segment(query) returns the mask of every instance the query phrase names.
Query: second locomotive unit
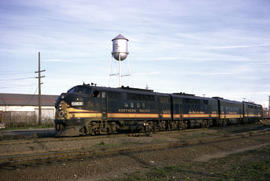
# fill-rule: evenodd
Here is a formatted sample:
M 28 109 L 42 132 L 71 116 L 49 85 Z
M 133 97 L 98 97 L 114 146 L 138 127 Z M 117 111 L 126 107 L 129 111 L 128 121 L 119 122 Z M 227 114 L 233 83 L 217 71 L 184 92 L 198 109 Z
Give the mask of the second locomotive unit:
M 262 106 L 254 103 L 233 101 L 217 97 L 212 98 L 200 97 L 194 95 L 181 93 L 165 94 L 167 93 L 158 93 L 151 90 L 125 87 L 117 88 L 102 87 L 86 84 L 73 87 L 66 93 L 62 93 L 56 101 L 56 109 L 55 128 L 58 134 L 66 136 L 85 135 L 110 134 L 122 131 L 134 132 L 176 130 L 198 127 L 221 126 L 244 123 L 253 122 L 260 120 L 262 116 Z

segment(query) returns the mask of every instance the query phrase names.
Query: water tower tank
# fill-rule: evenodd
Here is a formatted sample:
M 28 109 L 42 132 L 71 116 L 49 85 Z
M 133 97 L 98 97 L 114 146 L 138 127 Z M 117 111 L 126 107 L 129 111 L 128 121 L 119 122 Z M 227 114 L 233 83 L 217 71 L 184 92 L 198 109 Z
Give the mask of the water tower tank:
M 128 54 L 128 39 L 123 36 L 123 35 L 120 34 L 113 39 L 112 40 L 113 45 L 112 49 L 113 47 L 112 53 L 113 57 L 118 61 L 122 61 L 125 60 Z

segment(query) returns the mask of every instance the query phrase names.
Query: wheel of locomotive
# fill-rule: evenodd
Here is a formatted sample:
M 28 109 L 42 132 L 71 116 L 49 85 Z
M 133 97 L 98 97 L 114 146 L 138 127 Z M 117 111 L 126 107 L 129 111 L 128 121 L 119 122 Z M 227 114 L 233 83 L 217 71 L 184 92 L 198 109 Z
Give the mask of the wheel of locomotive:
M 153 133 L 157 133 L 155 132 L 158 131 L 158 126 L 157 122 L 153 122 Z
M 110 134 L 112 134 L 116 132 L 117 128 L 117 127 L 115 122 L 111 122 L 109 125 L 110 129 Z
M 106 133 L 108 134 L 112 134 L 112 130 L 110 126 L 109 125 L 106 129 Z
M 213 126 L 213 120 L 211 119 L 209 120 L 208 121 L 208 128 L 212 126 Z
M 209 124 L 208 120 L 203 120 L 202 127 L 204 128 L 208 128 L 209 126 Z
M 145 133 L 148 133 L 152 131 L 152 128 L 151 121 L 147 121 L 147 122 L 143 124 L 145 125 L 144 128 Z
M 154 126 L 152 121 L 148 121 L 147 123 L 146 121 L 145 132 L 146 136 L 150 136 L 152 134 L 153 130 L 153 126 Z
M 153 121 L 150 121 L 150 128 L 151 132 L 154 132 L 155 128 L 155 125 Z
M 166 123 L 167 127 L 166 125 L 167 131 L 168 131 L 172 129 L 172 122 L 170 121 L 166 121 Z
M 163 131 L 166 130 L 166 122 L 164 121 L 159 121 L 158 125 L 159 129 L 159 131 Z
M 183 120 L 179 121 L 179 125 L 180 127 L 178 128 L 182 129 L 180 130 L 187 129 L 188 125 L 187 127 L 187 122 L 185 121 L 181 121 Z
M 178 126 L 176 121 L 172 121 L 171 124 L 172 122 L 171 126 L 171 130 L 177 130 Z
M 222 127 L 223 125 L 224 120 L 223 119 L 219 119 L 217 122 L 217 125 L 215 126 Z
M 228 125 L 228 121 L 224 119 L 222 123 L 222 127 L 226 127 Z
M 85 126 L 79 129 L 80 135 L 87 135 L 87 133 L 88 135 L 87 130 Z
M 188 120 L 187 123 L 187 129 L 193 128 L 192 127 L 192 125 L 190 120 Z
M 97 134 L 97 128 L 96 130 L 97 124 L 96 122 L 91 122 L 89 123 L 88 124 L 86 130 L 87 128 L 87 134 L 93 136 Z
M 203 128 L 205 126 L 204 123 L 205 125 L 204 121 L 203 119 L 199 125 L 201 125 L 198 127 Z

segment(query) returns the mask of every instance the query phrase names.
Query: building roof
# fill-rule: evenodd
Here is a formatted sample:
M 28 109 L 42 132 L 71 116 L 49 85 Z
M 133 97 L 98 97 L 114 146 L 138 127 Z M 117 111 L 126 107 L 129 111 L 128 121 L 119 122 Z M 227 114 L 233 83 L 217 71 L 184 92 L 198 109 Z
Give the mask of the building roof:
M 38 95 L 30 94 L 14 94 L 4 93 L 0 93 L 0 106 L 38 106 Z M 58 96 L 59 95 L 42 95 L 41 98 L 41 102 L 42 106 L 54 106 L 55 103 Z

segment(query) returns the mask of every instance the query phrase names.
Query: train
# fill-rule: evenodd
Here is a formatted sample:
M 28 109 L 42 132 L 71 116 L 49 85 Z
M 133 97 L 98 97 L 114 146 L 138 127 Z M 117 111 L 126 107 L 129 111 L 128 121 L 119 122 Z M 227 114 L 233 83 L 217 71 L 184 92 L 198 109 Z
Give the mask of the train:
M 229 100 L 219 97 L 201 97 L 180 92 L 178 93 L 160 93 L 152 90 L 128 87 L 123 86 L 118 88 L 104 87 L 91 83 L 79 85 L 73 87 L 65 93 L 62 93 L 57 99 L 55 105 L 56 110 L 55 121 L 55 129 L 58 136 L 100 135 L 101 134 L 112 134 L 124 132 L 139 133 L 143 132 L 148 133 L 160 131 L 182 130 L 185 129 L 203 127 L 207 128 L 213 126 L 221 127 L 229 125 L 238 124 L 250 123 L 259 121 L 263 115 L 263 110 L 261 105 L 250 102 Z

